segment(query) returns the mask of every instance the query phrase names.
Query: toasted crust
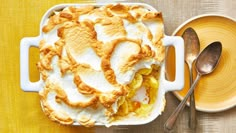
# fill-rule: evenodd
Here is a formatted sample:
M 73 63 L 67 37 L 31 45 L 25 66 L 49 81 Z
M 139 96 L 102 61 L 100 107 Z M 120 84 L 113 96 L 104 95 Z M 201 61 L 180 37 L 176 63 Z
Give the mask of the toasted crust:
M 115 5 L 109 5 L 106 7 L 108 14 L 109 14 L 113 16 L 117 16 L 121 18 L 126 19 L 132 23 L 136 22 L 136 20 L 129 12 L 130 8 L 131 7 L 120 4 L 117 4 Z
M 92 115 L 83 115 L 77 118 L 72 118 L 66 111 L 54 109 L 47 100 L 50 93 L 56 93 L 54 99 L 58 105 L 64 104 L 73 109 L 82 109 L 91 108 L 95 110 L 99 104 L 105 108 L 105 116 L 111 118 L 117 112 L 112 107 L 122 96 L 123 102 L 118 105 L 118 109 L 124 102 L 130 88 L 127 84 L 119 84 L 117 80 L 117 76 L 112 68 L 111 59 L 116 51 L 122 43 L 129 44 L 133 46 L 132 52 L 123 55 L 124 61 L 120 64 L 118 69 L 123 73 L 133 69 L 134 66 L 143 60 L 154 59 L 159 62 L 163 61 L 165 53 L 165 49 L 162 43 L 162 39 L 164 35 L 163 30 L 163 26 L 162 13 L 150 11 L 140 6 L 130 6 L 119 4 L 111 4 L 96 9 L 94 6 L 72 7 L 67 7 L 61 11 L 52 15 L 42 29 L 45 35 L 46 34 L 55 29 L 59 38 L 54 44 L 48 44 L 46 39 L 41 40 L 39 46 L 41 58 L 37 65 L 45 84 L 43 89 L 39 93 L 43 109 L 45 113 L 51 120 L 59 122 L 59 123 L 69 125 L 77 122 L 83 126 L 90 127 L 94 125 L 96 121 L 92 117 Z M 72 101 L 68 98 L 71 96 L 67 94 L 64 87 L 63 88 L 49 77 L 54 71 L 55 66 L 59 68 L 60 78 L 66 77 L 66 75 L 73 75 L 72 82 L 75 86 L 76 91 L 87 98 L 89 98 L 85 101 Z M 105 77 L 104 78 L 109 84 L 113 90 L 109 90 L 105 92 L 98 88 L 84 81 L 83 75 L 92 75 L 101 74 Z M 80 58 L 89 58 L 86 60 L 93 60 L 88 56 L 85 57 L 87 51 L 91 49 L 100 60 L 98 70 L 95 70 L 91 64 L 85 62 L 81 62 Z M 129 24 L 135 25 L 139 33 L 145 33 L 137 39 L 137 38 L 128 37 L 128 32 L 125 26 L 125 21 Z M 157 29 L 152 29 L 143 23 L 146 22 L 153 22 L 158 25 Z M 55 56 L 57 56 L 56 60 L 57 64 L 52 65 L 52 61 Z M 144 37 L 152 44 L 144 44 Z M 102 34 L 97 34 L 98 30 L 102 30 Z
M 125 28 L 124 28 L 122 19 L 116 16 L 112 16 L 114 17 L 108 17 L 97 19 L 95 23 L 97 24 L 101 24 L 104 28 L 104 30 L 105 34 L 112 37 L 113 36 L 125 36 L 126 34 Z
M 84 116 L 82 116 L 82 118 L 81 116 L 79 120 L 78 118 L 78 123 L 86 127 L 93 127 L 95 125 L 95 121 L 90 119 L 90 117 Z
M 64 98 L 66 97 L 65 94 L 56 87 L 53 85 L 49 83 L 48 82 L 46 86 L 45 86 L 44 90 L 39 92 L 39 93 L 41 99 L 41 103 L 43 107 L 43 109 L 45 113 L 52 121 L 56 121 L 62 124 L 70 125 L 71 124 L 74 122 L 70 116 L 64 112 L 55 110 L 51 107 L 47 101 L 47 96 L 50 91 L 56 91 L 58 97 Z

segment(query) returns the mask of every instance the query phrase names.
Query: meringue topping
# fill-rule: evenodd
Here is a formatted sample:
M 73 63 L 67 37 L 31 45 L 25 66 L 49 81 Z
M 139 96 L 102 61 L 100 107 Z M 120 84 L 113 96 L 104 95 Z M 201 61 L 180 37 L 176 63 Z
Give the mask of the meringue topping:
M 44 88 L 39 92 L 43 109 L 45 113 L 51 120 L 56 121 L 62 124 L 80 124 L 88 127 L 92 126 L 96 123 L 101 123 L 107 125 L 111 124 L 115 117 L 121 114 L 126 114 L 130 112 L 134 112 L 144 104 L 153 104 L 153 95 L 148 92 L 156 93 L 157 91 L 150 90 L 153 86 L 147 85 L 155 75 L 155 80 L 150 83 L 156 83 L 158 79 L 157 73 L 153 71 L 153 66 L 159 66 L 162 62 L 164 58 L 164 46 L 162 45 L 163 31 L 163 25 L 162 16 L 160 12 L 151 11 L 141 6 L 133 6 L 118 4 L 113 4 L 100 7 L 87 6 L 75 7 L 67 7 L 51 16 L 45 23 L 43 29 L 43 38 L 39 45 L 41 58 L 37 65 L 42 77 L 44 81 Z M 140 77 L 144 80 L 139 80 L 138 88 L 134 88 L 134 81 L 142 69 L 146 69 L 147 73 Z M 140 103 L 138 96 L 133 96 L 138 91 L 148 93 L 142 99 L 146 102 Z

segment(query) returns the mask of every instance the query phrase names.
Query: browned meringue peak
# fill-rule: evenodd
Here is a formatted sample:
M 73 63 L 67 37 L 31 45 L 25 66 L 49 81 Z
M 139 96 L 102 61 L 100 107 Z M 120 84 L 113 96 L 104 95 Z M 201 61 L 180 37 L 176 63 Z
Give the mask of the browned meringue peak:
M 129 13 L 135 18 L 139 20 L 141 19 L 139 18 L 142 18 L 148 11 L 149 13 L 149 10 L 145 8 L 141 7 L 143 6 L 137 5 L 132 5 L 134 6 L 130 6 L 130 8 Z
M 130 67 L 133 65 L 128 65 L 128 63 L 133 64 L 137 62 L 140 58 L 140 53 L 141 49 L 139 44 L 126 40 L 128 41 L 122 41 L 118 43 L 117 42 L 113 51 L 110 59 L 111 63 L 111 68 L 115 71 L 120 70 L 121 72 L 125 72 L 124 70 L 130 69 L 125 67 Z
M 94 126 L 94 125 L 96 121 L 91 119 L 91 117 L 86 116 L 82 116 L 78 119 L 78 123 L 86 127 L 90 127 Z
M 43 27 L 42 30 L 43 32 L 47 33 L 53 29 L 56 25 L 61 24 L 68 21 L 77 21 L 80 14 L 81 15 L 85 14 L 93 10 L 94 8 L 94 6 L 87 6 L 75 7 L 69 6 L 71 7 L 65 8 L 61 11 L 59 12 L 54 12 L 54 15 L 50 16 L 49 21 L 48 19 L 48 24 Z
M 64 40 L 65 44 L 65 48 L 75 60 L 78 64 L 79 63 L 87 64 L 91 66 L 96 70 L 100 70 L 100 60 L 99 56 L 103 55 L 102 54 L 101 48 L 102 43 L 97 40 L 96 37 L 96 33 L 91 23 L 87 22 L 82 23 L 70 22 L 66 22 L 62 27 L 58 29 L 58 31 L 59 37 L 60 37 Z M 91 60 L 92 58 L 92 62 Z
M 121 18 L 114 16 L 112 17 L 106 17 L 98 19 L 96 19 L 95 25 L 95 29 L 97 33 L 97 38 L 100 42 L 101 41 L 105 43 L 116 38 L 124 37 L 126 36 L 126 32 L 124 26 L 123 27 L 123 22 Z
M 74 76 L 79 76 L 81 80 L 82 81 L 86 84 L 92 87 L 92 88 L 96 88 L 98 92 L 106 93 L 111 92 L 116 89 L 117 89 L 119 88 L 111 84 L 106 80 L 102 71 L 95 71 L 95 70 L 88 67 L 78 66 L 76 70 L 76 72 L 77 75 Z M 112 88 L 113 88 L 113 90 L 109 90 Z
M 100 98 L 99 99 L 99 100 L 105 107 L 110 108 L 113 103 L 117 101 L 116 100 L 119 96 L 123 96 L 126 94 L 126 90 L 125 87 L 117 84 L 112 84 L 107 81 L 105 76 L 103 72 L 101 71 L 97 71 L 87 66 L 84 66 L 80 65 L 74 70 L 73 70 L 75 73 L 74 77 L 74 81 L 78 88 L 78 91 L 82 94 L 93 94 Z
M 105 8 L 106 11 L 107 9 L 107 13 L 111 16 L 117 16 L 121 18 L 126 19 L 131 22 L 134 23 L 132 22 L 136 22 L 136 18 L 133 18 L 135 17 L 131 15 L 129 11 L 130 10 L 130 6 L 126 6 L 122 4 L 118 4 L 120 3 L 114 5 L 110 4 L 112 5 L 107 5 Z

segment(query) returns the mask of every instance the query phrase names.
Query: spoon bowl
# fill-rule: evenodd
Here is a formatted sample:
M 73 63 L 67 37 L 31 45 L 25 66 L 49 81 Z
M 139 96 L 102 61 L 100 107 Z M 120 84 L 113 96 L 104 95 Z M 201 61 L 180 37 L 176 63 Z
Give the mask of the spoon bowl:
M 218 64 L 220 56 L 221 56 L 222 48 L 222 46 L 220 42 L 213 42 L 213 43 L 207 46 L 198 57 L 198 59 L 196 61 L 196 69 L 199 74 L 203 75 L 211 73 L 216 67 L 217 63 Z
M 184 32 L 182 36 L 184 40 L 185 46 L 185 61 L 189 66 L 192 65 L 192 64 L 199 54 L 200 48 L 200 44 L 199 39 L 197 35 L 197 34 L 193 28 L 189 27 L 190 28 L 187 28 Z

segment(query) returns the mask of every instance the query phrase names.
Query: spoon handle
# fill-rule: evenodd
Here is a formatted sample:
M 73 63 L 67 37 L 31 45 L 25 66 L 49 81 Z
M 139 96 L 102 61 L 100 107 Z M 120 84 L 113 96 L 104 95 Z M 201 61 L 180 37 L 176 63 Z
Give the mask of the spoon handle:
M 190 96 L 190 110 L 189 114 L 190 112 L 189 117 L 189 126 L 191 129 L 195 129 L 196 127 L 197 120 L 196 119 L 196 109 L 195 105 L 194 90 L 193 92 Z M 192 67 L 189 67 L 190 77 L 190 87 L 192 85 L 193 81 L 193 74 Z
M 172 130 L 177 119 L 179 114 L 181 113 L 184 108 L 186 104 L 187 100 L 192 93 L 201 76 L 199 73 L 196 78 L 188 92 L 185 97 L 178 106 L 167 120 L 164 126 L 164 130 L 166 131 L 170 131 Z

